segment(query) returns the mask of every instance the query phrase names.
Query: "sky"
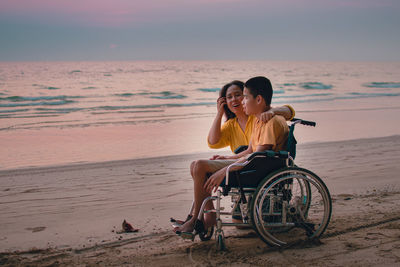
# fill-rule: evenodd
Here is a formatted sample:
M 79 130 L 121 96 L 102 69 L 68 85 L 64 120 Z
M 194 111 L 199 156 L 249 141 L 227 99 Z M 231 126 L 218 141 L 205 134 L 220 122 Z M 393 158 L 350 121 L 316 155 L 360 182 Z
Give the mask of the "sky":
M 400 0 L 191 0 L 0 0 L 0 61 L 95 61 L 118 60 L 253 60 L 316 61 L 400 61 Z

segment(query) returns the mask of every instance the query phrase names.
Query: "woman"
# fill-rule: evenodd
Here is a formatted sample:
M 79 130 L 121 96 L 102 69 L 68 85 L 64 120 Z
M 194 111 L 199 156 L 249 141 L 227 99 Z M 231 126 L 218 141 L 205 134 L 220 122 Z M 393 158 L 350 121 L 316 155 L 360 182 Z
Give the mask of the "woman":
M 209 133 L 207 140 L 210 148 L 222 148 L 230 145 L 232 152 L 240 146 L 245 146 L 249 145 L 255 119 L 253 115 L 247 116 L 243 109 L 242 103 L 243 97 L 244 83 L 236 80 L 224 85 L 220 92 L 220 96 L 217 101 L 217 114 L 211 127 Z M 207 172 L 220 169 L 227 161 L 219 161 L 219 159 L 225 159 L 225 156 L 214 155 L 210 160 L 200 160 L 192 162 L 190 167 L 190 171 L 193 179 L 197 169 L 197 175 L 201 169 L 206 173 Z M 293 108 L 289 105 L 276 108 L 273 108 L 262 114 L 261 119 L 266 122 L 276 115 L 280 115 L 286 118 L 286 120 L 291 120 L 294 116 L 295 112 Z M 203 221 L 206 227 L 211 226 L 215 221 L 215 213 L 207 213 Z M 185 221 L 172 219 L 176 222 L 175 226 L 177 227 L 187 221 L 192 219 L 191 213 Z M 213 209 L 212 203 L 208 202 L 205 209 Z M 225 115 L 227 120 L 221 127 L 222 116 Z M 233 222 L 241 222 L 240 217 L 233 217 Z

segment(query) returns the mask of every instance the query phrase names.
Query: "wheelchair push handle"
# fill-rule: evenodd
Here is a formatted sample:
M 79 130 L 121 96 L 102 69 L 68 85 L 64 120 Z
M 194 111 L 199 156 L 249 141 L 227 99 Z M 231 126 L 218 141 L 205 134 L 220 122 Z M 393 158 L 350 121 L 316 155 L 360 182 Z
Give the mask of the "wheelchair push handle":
M 316 122 L 303 120 L 298 118 L 293 118 L 291 121 L 296 124 L 296 123 L 300 123 L 300 124 L 308 126 L 312 126 L 314 127 L 316 126 Z

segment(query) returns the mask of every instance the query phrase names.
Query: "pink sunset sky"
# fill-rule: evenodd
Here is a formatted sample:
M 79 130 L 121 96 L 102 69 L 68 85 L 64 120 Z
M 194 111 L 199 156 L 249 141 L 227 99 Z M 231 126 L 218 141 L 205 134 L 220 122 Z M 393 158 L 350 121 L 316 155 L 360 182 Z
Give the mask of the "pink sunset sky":
M 135 59 L 255 59 L 261 56 L 262 59 L 304 60 L 308 57 L 313 60 L 342 60 L 349 56 L 355 56 L 354 60 L 389 60 L 398 52 L 400 20 L 398 15 L 400 10 L 400 1 L 390 0 L 284 0 L 277 1 L 265 0 L 199 0 L 195 1 L 179 0 L 138 1 L 132 0 L 82 0 L 78 1 L 54 0 L 1 0 L 0 5 L 0 40 L 4 45 L 0 56 L 0 60 L 42 59 L 118 59 L 122 58 Z M 90 48 L 89 58 L 82 58 L 84 51 Z M 46 53 L 45 48 L 49 43 L 55 46 Z M 106 54 L 106 49 L 112 50 L 114 54 Z M 361 52 L 356 46 L 366 46 Z M 243 52 L 245 45 L 249 47 Z M 62 55 L 56 51 L 64 51 Z

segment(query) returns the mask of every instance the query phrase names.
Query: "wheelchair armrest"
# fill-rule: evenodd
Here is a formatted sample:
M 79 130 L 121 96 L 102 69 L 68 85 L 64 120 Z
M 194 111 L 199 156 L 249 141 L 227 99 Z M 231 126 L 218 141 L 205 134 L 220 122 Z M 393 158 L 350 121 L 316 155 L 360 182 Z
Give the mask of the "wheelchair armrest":
M 242 145 L 238 147 L 234 150 L 234 154 L 238 154 L 243 151 L 247 149 L 248 147 L 249 146 Z
M 267 151 L 256 152 L 252 153 L 248 158 L 248 161 L 252 160 L 254 157 L 258 156 L 271 157 L 288 158 L 289 156 L 289 152 L 287 151 L 280 151 L 276 152 L 271 150 L 265 150 Z
M 225 181 L 225 185 L 228 185 L 229 183 L 229 173 L 235 168 L 243 167 L 247 165 L 249 162 L 248 160 L 242 163 L 234 163 L 228 166 L 228 168 L 226 170 Z

